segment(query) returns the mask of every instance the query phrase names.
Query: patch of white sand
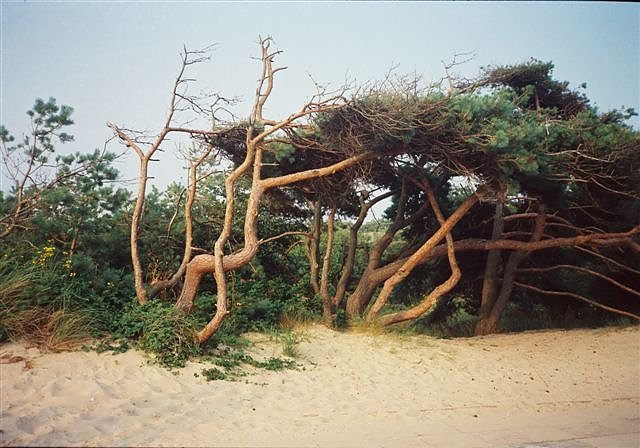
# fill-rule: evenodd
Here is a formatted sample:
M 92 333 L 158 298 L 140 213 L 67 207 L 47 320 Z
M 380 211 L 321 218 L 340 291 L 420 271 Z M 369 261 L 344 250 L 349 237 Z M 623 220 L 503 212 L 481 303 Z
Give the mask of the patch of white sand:
M 206 365 L 191 363 L 177 374 L 147 363 L 143 354 L 133 351 L 118 355 L 80 352 L 45 354 L 20 344 L 1 345 L 0 352 L 30 359 L 33 368 L 24 369 L 24 363 L 0 364 L 0 442 L 5 445 L 102 446 L 317 447 L 640 447 L 640 328 L 534 332 L 466 339 L 440 340 L 422 336 L 407 337 L 334 332 L 318 326 L 305 329 L 297 360 L 304 368 L 274 372 L 262 371 L 236 381 L 207 381 L 199 374 Z M 255 335 L 253 351 L 264 356 L 281 356 L 281 346 Z

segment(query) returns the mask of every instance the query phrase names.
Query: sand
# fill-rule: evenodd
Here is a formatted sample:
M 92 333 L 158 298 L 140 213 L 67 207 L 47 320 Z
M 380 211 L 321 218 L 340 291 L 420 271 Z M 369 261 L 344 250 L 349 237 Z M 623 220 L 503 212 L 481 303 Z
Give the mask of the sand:
M 144 354 L 132 350 L 123 354 L 81 352 L 45 354 L 16 342 L 0 346 L 5 363 L 1 364 L 0 443 L 7 445 L 108 446 L 314 447 L 640 447 L 640 328 L 532 332 L 465 339 L 442 340 L 421 336 L 378 335 L 334 332 L 315 325 L 303 331 L 303 340 L 298 346 L 298 370 L 272 371 L 260 370 L 237 381 L 207 381 L 198 373 L 210 365 L 191 363 L 177 374 L 147 362 Z M 281 356 L 282 346 L 262 335 L 251 335 L 254 345 L 250 350 L 258 356 Z M 27 361 L 8 363 L 8 355 L 24 357 Z

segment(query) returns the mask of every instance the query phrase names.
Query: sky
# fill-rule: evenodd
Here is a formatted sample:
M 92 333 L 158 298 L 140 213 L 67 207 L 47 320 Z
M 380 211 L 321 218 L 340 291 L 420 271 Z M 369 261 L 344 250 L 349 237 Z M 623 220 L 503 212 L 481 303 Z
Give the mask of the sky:
M 259 55 L 258 36 L 272 36 L 272 48 L 282 50 L 275 63 L 289 68 L 277 74 L 273 95 L 267 103 L 265 117 L 279 119 L 297 110 L 316 91 L 312 80 L 338 88 L 348 79 L 360 82 L 381 80 L 392 66 L 397 74 L 418 74 L 427 82 L 444 77 L 444 67 L 457 53 L 474 52 L 475 58 L 455 69 L 462 76 L 475 77 L 483 66 L 516 64 L 533 58 L 555 63 L 554 78 L 568 81 L 573 89 L 586 82 L 586 94 L 601 112 L 625 106 L 640 110 L 640 5 L 636 3 L 596 2 L 296 2 L 214 2 L 210 1 L 152 2 L 111 1 L 107 2 L 45 2 L 0 0 L 0 122 L 17 138 L 29 129 L 27 113 L 37 98 L 55 97 L 58 103 L 73 106 L 75 124 L 68 129 L 76 140 L 57 147 L 61 153 L 86 152 L 103 147 L 112 134 L 106 122 L 141 130 L 157 131 L 162 125 L 168 108 L 169 94 L 180 66 L 179 53 L 184 46 L 193 51 L 216 43 L 210 62 L 196 66 L 188 75 L 197 79 L 193 92 L 204 90 L 243 100 L 233 111 L 247 117 L 260 67 L 255 57 Z M 174 141 L 151 168 L 155 185 L 160 188 L 186 177 L 177 147 L 185 143 Z M 115 164 L 125 179 L 135 179 L 139 160 L 132 154 L 126 154 Z M 122 152 L 126 150 L 114 139 L 107 144 L 111 151 Z M 3 191 L 9 189 L 4 175 L 0 176 Z M 635 117 L 630 123 L 640 130 L 640 121 Z

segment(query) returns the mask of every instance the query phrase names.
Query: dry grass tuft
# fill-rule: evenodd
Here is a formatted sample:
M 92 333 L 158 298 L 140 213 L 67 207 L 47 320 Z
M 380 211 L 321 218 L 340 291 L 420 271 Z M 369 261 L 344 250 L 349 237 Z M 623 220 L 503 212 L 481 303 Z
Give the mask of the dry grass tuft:
M 355 318 L 350 320 L 347 329 L 351 332 L 358 334 L 376 335 L 380 335 L 387 334 L 390 332 L 389 328 L 378 324 L 375 322 L 369 322 L 362 318 Z
M 56 311 L 46 307 L 34 307 L 6 314 L 2 323 L 10 339 L 15 341 L 22 340 L 41 349 L 49 351 L 57 351 L 74 350 L 91 340 L 91 322 L 83 313 L 59 310 Z
M 88 342 L 92 339 L 91 334 L 91 321 L 83 313 L 58 310 L 52 313 L 46 328 L 47 332 L 47 337 L 45 347 L 47 350 L 58 351 L 73 350 Z
M 303 332 L 313 326 L 316 325 L 316 321 L 310 318 L 302 317 L 299 314 L 284 312 L 280 320 L 279 325 L 283 329 L 288 330 L 294 332 Z

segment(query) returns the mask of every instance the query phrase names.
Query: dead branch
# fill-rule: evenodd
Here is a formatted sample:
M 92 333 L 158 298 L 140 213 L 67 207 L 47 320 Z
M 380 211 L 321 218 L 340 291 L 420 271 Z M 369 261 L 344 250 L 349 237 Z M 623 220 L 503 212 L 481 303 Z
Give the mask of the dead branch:
M 589 269 L 577 266 L 565 264 L 551 266 L 540 268 L 523 268 L 516 270 L 519 272 L 547 272 L 560 269 L 566 269 L 584 273 L 600 278 L 617 287 L 629 293 L 640 297 L 640 291 L 635 290 L 615 280 L 610 277 L 596 271 Z
M 616 314 L 617 314 L 632 318 L 640 321 L 640 316 L 632 313 L 604 305 L 578 294 L 564 291 L 552 291 L 539 288 L 516 281 L 514 285 L 524 289 L 530 290 L 542 294 L 560 296 L 567 296 L 590 304 L 594 306 Z
M 191 135 L 210 136 L 223 131 L 203 131 L 177 126 L 173 126 L 174 116 L 181 107 L 179 103 L 188 98 L 185 93 L 186 87 L 193 79 L 186 78 L 185 73 L 189 66 L 210 60 L 209 53 L 213 47 L 208 47 L 202 50 L 190 51 L 184 47 L 181 57 L 181 65 L 172 87 L 167 114 L 161 130 L 151 142 L 145 142 L 149 146 L 146 150 L 142 148 L 139 133 L 128 131 L 108 121 L 107 125 L 123 143 L 134 151 L 140 160 L 138 186 L 138 190 L 131 223 L 130 242 L 135 288 L 137 299 L 142 304 L 147 302 L 149 294 L 145 285 L 144 273 L 139 251 L 139 227 L 143 212 L 146 195 L 147 182 L 151 178 L 148 173 L 150 161 L 154 161 L 153 157 L 170 133 L 178 132 Z M 154 295 L 167 284 L 175 284 L 175 274 L 172 279 L 167 282 L 156 282 L 151 291 Z M 185 253 L 190 253 L 191 245 L 189 241 L 185 246 Z M 187 101 L 193 106 L 196 100 L 192 98 Z M 185 270 L 181 264 L 181 271 Z
M 259 239 L 258 244 L 262 245 L 285 237 L 292 236 L 302 236 L 306 238 L 311 238 L 311 236 L 309 232 L 295 231 L 289 231 L 264 239 Z
M 575 249 L 599 258 L 607 263 L 615 266 L 623 270 L 628 271 L 635 274 L 640 275 L 640 270 L 634 269 L 609 257 L 607 257 L 597 252 L 580 246 L 576 246 Z

